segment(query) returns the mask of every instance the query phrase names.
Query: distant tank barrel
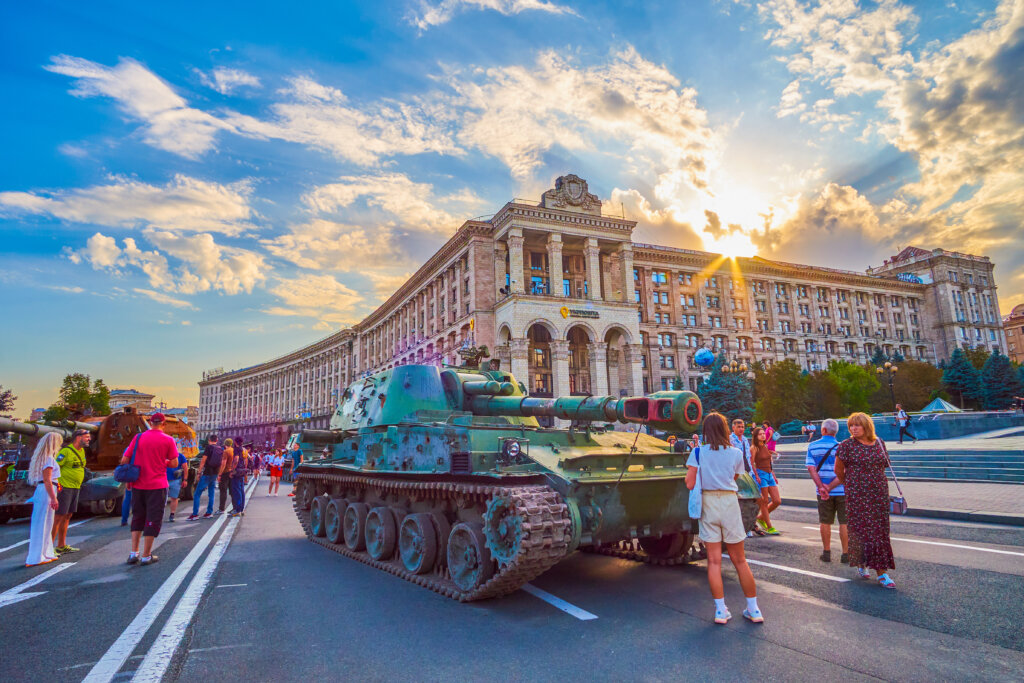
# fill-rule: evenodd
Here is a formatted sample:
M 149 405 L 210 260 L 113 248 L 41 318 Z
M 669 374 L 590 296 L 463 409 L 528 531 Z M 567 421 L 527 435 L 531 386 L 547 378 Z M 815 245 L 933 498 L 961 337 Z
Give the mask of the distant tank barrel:
M 99 426 L 95 424 L 68 420 L 62 420 L 58 421 L 47 421 L 43 422 L 44 425 L 52 427 L 56 427 L 68 430 L 72 432 L 77 429 L 84 429 L 93 434 L 98 434 L 99 430 Z
M 12 419 L 0 417 L 0 432 L 12 432 L 32 437 L 40 437 L 47 433 L 53 432 L 59 434 L 65 439 L 71 438 L 72 430 L 63 427 L 40 424 L 27 423 L 13 420 Z
M 471 396 L 511 396 L 515 390 L 515 386 L 510 382 L 500 382 L 492 380 L 484 381 L 481 380 L 477 381 L 467 381 L 462 384 L 464 391 Z
M 345 433 L 337 431 L 313 429 L 303 429 L 300 435 L 300 442 L 304 442 L 316 444 L 335 444 L 341 442 L 345 437 Z
M 669 431 L 693 431 L 701 419 L 701 403 L 691 391 L 668 391 L 653 394 L 649 397 L 575 396 L 551 398 L 512 396 L 474 395 L 468 402 L 469 410 L 478 415 L 533 417 L 547 416 L 574 421 L 638 423 Z

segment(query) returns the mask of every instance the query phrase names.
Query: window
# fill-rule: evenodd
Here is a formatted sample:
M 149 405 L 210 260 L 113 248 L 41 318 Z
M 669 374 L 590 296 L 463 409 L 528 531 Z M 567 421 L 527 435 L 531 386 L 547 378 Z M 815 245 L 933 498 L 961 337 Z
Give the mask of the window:
M 755 310 L 762 312 L 767 312 L 767 302 L 764 300 L 755 300 Z
M 666 347 L 672 346 L 673 342 L 673 335 L 670 333 L 659 333 L 657 336 L 659 346 Z
M 809 310 L 809 305 L 805 304 L 799 304 L 798 307 L 800 315 L 807 317 L 811 316 Z
M 860 332 L 860 336 L 865 337 L 871 336 L 870 335 L 870 333 L 869 328 L 862 326 L 859 328 Z
M 968 273 L 967 276 L 967 280 L 968 284 L 974 284 L 974 277 L 972 273 Z
M 640 277 L 639 273 L 639 269 L 635 268 L 633 270 L 633 277 L 634 281 L 639 281 Z
M 749 339 L 745 337 L 741 337 L 737 339 L 738 343 L 738 349 L 744 351 L 749 350 Z
M 661 380 L 662 391 L 669 391 L 673 389 L 674 381 L 673 379 L 665 377 L 664 376 Z
M 710 296 L 706 296 L 706 305 L 708 308 L 719 309 L 719 296 L 712 296 L 708 295 Z
M 668 292 L 662 291 L 658 293 L 658 297 L 657 302 L 663 304 L 668 304 L 669 302 L 668 296 Z
M 980 282 L 982 286 L 987 286 L 988 284 L 987 276 L 980 276 Z
M 757 329 L 762 332 L 770 330 L 770 324 L 768 320 L 762 319 L 757 319 Z
M 778 297 L 787 297 L 787 288 L 786 284 L 780 283 L 775 283 L 774 286 L 775 295 Z
M 893 322 L 896 324 L 902 324 L 902 316 L 900 312 L 894 312 L 893 315 Z
M 709 321 L 711 327 L 720 328 L 722 327 L 722 318 L 719 316 L 710 316 Z
M 640 357 L 641 365 L 642 368 L 646 369 L 647 367 L 647 356 L 642 354 Z
M 533 365 L 538 368 L 550 368 L 550 358 L 549 349 L 543 348 L 535 348 L 533 350 Z
M 762 295 L 766 294 L 766 284 L 762 281 L 753 281 L 751 284 L 751 289 L 753 293 Z
M 718 289 L 718 283 L 717 276 L 711 276 L 705 280 L 705 288 L 711 288 Z
M 540 271 L 547 271 L 547 254 L 543 252 L 530 252 L 530 266 L 531 270 Z
M 989 333 L 989 337 L 990 341 L 996 341 L 996 334 L 994 329 L 990 329 L 988 331 Z
M 830 317 L 830 308 L 823 306 L 819 306 L 818 310 L 821 317 Z
M 847 320 L 849 319 L 849 310 L 844 308 L 840 309 L 839 310 L 839 315 L 840 319 Z
M 899 307 L 900 303 L 900 298 L 896 296 L 892 296 L 891 299 L 891 307 Z
M 783 341 L 785 353 L 795 353 L 796 349 L 796 342 L 793 340 L 787 340 L 789 339 Z
M 881 294 L 876 294 L 873 296 L 874 306 L 880 307 L 884 305 L 883 298 Z
M 808 294 L 808 290 L 806 286 L 802 285 L 797 285 L 797 296 L 801 298 L 807 298 Z
M 811 323 L 807 322 L 801 322 L 800 325 L 801 332 L 805 334 L 810 334 L 812 331 L 812 327 Z
M 760 346 L 762 350 L 767 351 L 773 351 L 773 340 L 764 338 L 760 340 Z
M 660 367 L 666 369 L 675 369 L 675 355 L 663 355 L 659 357 Z
M 886 323 L 886 319 L 884 311 L 876 311 L 876 322 L 882 323 Z
M 678 276 L 678 280 L 680 285 L 692 285 L 692 273 L 684 273 L 680 272 Z
M 695 306 L 695 295 L 680 295 L 680 306 L 692 307 Z
M 652 282 L 657 285 L 658 284 L 667 284 L 668 280 L 668 276 L 666 272 L 662 271 L 652 271 Z
M 736 318 L 738 319 L 734 319 L 734 322 L 736 329 L 741 329 L 739 330 L 745 329 L 745 320 L 741 318 Z
M 635 290 L 635 301 L 638 303 L 642 302 L 641 301 L 641 297 L 642 295 L 640 290 Z
M 736 310 L 741 311 L 743 310 L 743 302 L 741 299 L 731 298 L 731 302 L 732 310 Z
M 789 306 L 788 302 L 784 302 L 778 301 L 780 302 L 776 302 L 777 312 L 781 314 L 789 314 Z
M 843 290 L 839 290 L 841 291 L 837 291 L 836 298 L 837 303 L 843 303 L 847 301 L 847 292 Z
M 958 282 L 958 276 L 956 272 L 952 271 L 948 271 L 948 276 L 950 281 L 954 282 Z
M 791 323 L 788 321 L 780 321 L 779 327 L 782 332 L 789 333 L 792 331 Z

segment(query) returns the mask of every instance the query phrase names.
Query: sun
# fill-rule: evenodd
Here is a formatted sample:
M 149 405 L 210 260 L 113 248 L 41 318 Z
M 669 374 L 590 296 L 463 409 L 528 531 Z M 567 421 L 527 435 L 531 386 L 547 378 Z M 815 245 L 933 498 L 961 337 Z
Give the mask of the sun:
M 739 231 L 726 234 L 719 238 L 714 238 L 704 234 L 705 247 L 707 250 L 718 253 L 730 258 L 743 257 L 750 257 L 755 255 L 757 250 L 755 246 L 748 235 Z

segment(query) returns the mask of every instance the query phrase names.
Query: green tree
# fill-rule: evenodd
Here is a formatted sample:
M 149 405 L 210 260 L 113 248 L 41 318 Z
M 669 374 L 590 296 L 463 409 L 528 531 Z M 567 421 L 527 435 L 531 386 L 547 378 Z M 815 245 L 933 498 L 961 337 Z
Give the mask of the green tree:
M 875 345 L 873 353 L 870 360 L 870 364 L 878 366 L 882 365 L 889 360 L 888 356 L 885 353 L 881 345 Z
M 755 419 L 759 422 L 767 420 L 774 425 L 779 425 L 794 419 L 806 420 L 810 418 L 806 389 L 807 380 L 800 367 L 790 358 L 772 365 L 765 371 L 763 377 L 757 380 L 759 399 L 755 406 Z
M 90 404 L 93 416 L 103 416 L 111 414 L 109 405 L 110 393 L 109 389 L 105 384 L 102 379 L 96 379 L 93 383 L 92 391 L 90 397 Z
M 753 389 L 751 381 L 741 372 L 724 372 L 725 354 L 720 354 L 712 367 L 712 372 L 698 387 L 697 393 L 706 412 L 717 411 L 723 414 L 730 420 L 738 418 L 748 421 L 753 417 L 754 407 Z
M 967 348 L 964 352 L 967 358 L 970 362 L 977 370 L 981 371 L 989 357 L 989 351 L 986 349 L 981 347 Z
M 897 350 L 893 354 L 891 360 L 894 363 L 903 363 L 905 360 L 904 356 Z
M 109 414 L 109 390 L 100 378 L 91 383 L 90 377 L 82 373 L 72 373 L 65 376 L 56 402 L 48 408 L 44 415 L 43 420 L 78 419 L 88 416 Z
M 1012 407 L 1014 397 L 1020 395 L 1021 390 L 1019 374 L 1013 370 L 1008 357 L 995 350 L 987 359 L 981 372 L 981 390 L 982 406 L 989 410 L 998 410 Z
M 942 371 L 932 364 L 914 360 L 906 360 L 898 365 L 899 369 L 895 378 L 894 387 L 897 402 L 901 403 L 906 410 L 911 411 L 919 410 L 929 403 L 934 398 L 933 394 L 942 388 Z
M 10 413 L 14 408 L 14 404 L 18 397 L 13 394 L 13 390 L 10 389 L 6 389 L 0 384 L 0 413 Z
M 980 373 L 970 361 L 962 349 L 956 348 L 953 353 L 943 373 L 942 380 L 948 390 L 959 397 L 961 408 L 980 399 L 981 395 Z
M 843 415 L 843 401 L 842 390 L 839 383 L 833 375 L 826 371 L 815 371 L 806 377 L 805 391 L 812 414 L 812 419 L 824 419 L 830 417 L 839 417 Z
M 68 410 L 59 404 L 55 404 L 48 407 L 44 412 L 41 419 L 44 421 L 61 421 L 69 418 L 70 414 Z
M 848 415 L 854 412 L 865 412 L 870 411 L 870 398 L 881 386 L 873 370 L 868 368 L 840 360 L 831 360 L 828 365 L 826 372 L 834 379 L 839 388 L 841 404 L 839 411 L 826 417 L 836 417 L 840 415 Z

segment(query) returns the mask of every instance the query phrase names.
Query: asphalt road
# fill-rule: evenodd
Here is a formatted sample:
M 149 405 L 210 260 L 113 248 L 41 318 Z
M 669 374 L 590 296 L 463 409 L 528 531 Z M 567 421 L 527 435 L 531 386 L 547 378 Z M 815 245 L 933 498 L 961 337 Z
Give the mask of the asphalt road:
M 728 626 L 714 626 L 703 565 L 663 568 L 597 555 L 575 554 L 532 583 L 552 604 L 525 590 L 501 599 L 463 605 L 305 541 L 286 496 L 266 497 L 262 481 L 244 519 L 167 523 L 158 541 L 160 562 L 151 567 L 125 566 L 129 536 L 116 519 L 91 518 L 70 530 L 71 542 L 83 551 L 43 568 L 24 568 L 25 545 L 10 547 L 28 536 L 25 520 L 0 527 L 0 667 L 5 681 L 170 680 L 282 681 L 327 677 L 357 681 L 523 680 L 735 680 L 741 676 L 767 680 L 1019 680 L 1024 669 L 1024 632 L 1020 628 L 1024 590 L 1024 529 L 951 522 L 896 520 L 893 529 L 897 592 L 858 579 L 851 568 L 819 562 L 820 543 L 813 511 L 791 508 L 775 514 L 782 536 L 747 541 L 766 624 L 753 625 L 739 617 L 745 601 L 729 568 L 725 595 L 735 617 Z

